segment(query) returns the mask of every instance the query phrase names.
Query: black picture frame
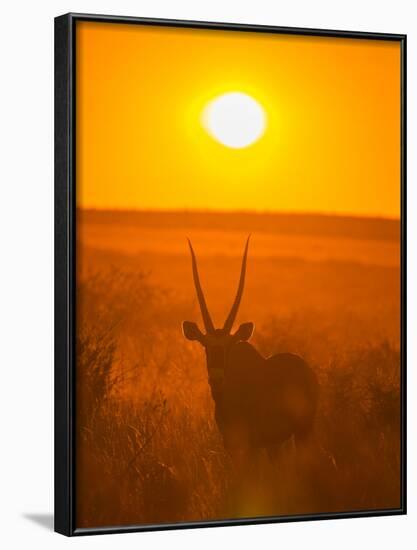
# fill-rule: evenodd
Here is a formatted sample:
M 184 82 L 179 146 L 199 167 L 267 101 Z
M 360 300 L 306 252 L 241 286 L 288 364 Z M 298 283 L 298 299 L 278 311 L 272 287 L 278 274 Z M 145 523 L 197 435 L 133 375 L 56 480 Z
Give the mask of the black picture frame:
M 406 514 L 406 271 L 406 58 L 406 35 L 365 32 L 361 32 L 207 22 L 69 13 L 55 18 L 55 410 L 55 531 L 68 536 L 218 526 L 288 522 L 292 521 L 381 516 Z M 75 110 L 76 106 L 75 87 L 75 30 L 78 21 L 147 25 L 153 26 L 279 34 L 392 41 L 399 42 L 401 47 L 401 481 L 401 507 L 393 509 L 339 512 L 319 514 L 188 522 L 148 525 L 111 526 L 99 528 L 75 528 L 75 423 L 74 419 L 75 401 L 75 305 L 76 286 L 75 281 L 76 244 L 75 233 L 76 222 L 75 193 Z

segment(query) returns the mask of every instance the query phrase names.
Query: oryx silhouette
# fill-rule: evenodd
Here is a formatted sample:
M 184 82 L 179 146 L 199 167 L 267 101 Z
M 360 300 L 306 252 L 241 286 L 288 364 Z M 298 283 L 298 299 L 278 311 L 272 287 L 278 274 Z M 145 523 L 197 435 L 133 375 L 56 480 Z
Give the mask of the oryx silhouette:
M 251 321 L 244 323 L 232 334 L 232 328 L 237 315 L 244 288 L 249 240 L 248 236 L 244 250 L 239 283 L 237 293 L 229 314 L 222 328 L 215 328 L 208 310 L 200 282 L 196 257 L 190 240 L 188 240 L 191 255 L 193 279 L 204 325 L 205 333 L 200 330 L 195 322 L 183 321 L 183 334 L 187 339 L 199 342 L 205 349 L 207 364 L 208 379 L 215 408 L 215 418 L 226 448 L 229 452 L 265 448 L 270 456 L 274 456 L 283 443 L 293 437 L 296 445 L 307 441 L 313 427 L 318 398 L 318 382 L 315 374 L 308 364 L 299 356 L 291 353 L 281 353 L 265 358 L 248 342 L 253 333 L 254 325 Z

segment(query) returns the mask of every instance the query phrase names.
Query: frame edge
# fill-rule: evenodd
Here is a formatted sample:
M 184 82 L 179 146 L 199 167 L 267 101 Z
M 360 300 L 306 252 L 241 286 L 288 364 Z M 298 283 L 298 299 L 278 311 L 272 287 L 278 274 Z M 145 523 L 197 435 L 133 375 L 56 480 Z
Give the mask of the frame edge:
M 406 365 L 406 287 L 406 254 L 407 250 L 406 229 L 406 176 L 407 142 L 406 115 L 407 35 L 300 28 L 193 21 L 68 13 L 55 18 L 55 153 L 54 198 L 55 214 L 55 329 L 54 372 L 55 376 L 54 419 L 55 440 L 54 445 L 54 531 L 63 535 L 70 536 L 194 528 L 282 523 L 296 521 L 376 517 L 407 514 L 407 505 L 406 400 L 407 396 Z M 93 21 L 210 29 L 215 30 L 229 30 L 336 37 L 342 37 L 397 41 L 401 43 L 402 54 L 401 65 L 402 72 L 401 89 L 402 110 L 401 123 L 402 156 L 401 167 L 401 225 L 402 269 L 401 278 L 402 362 L 401 366 L 402 378 L 402 486 L 401 505 L 398 509 L 354 512 L 343 512 L 335 514 L 316 514 L 305 516 L 249 518 L 219 521 L 187 522 L 171 524 L 112 526 L 101 528 L 76 528 L 74 520 L 74 451 L 73 440 L 74 428 L 73 363 L 74 327 L 72 303 L 74 296 L 74 257 L 75 237 L 73 220 L 74 200 L 73 174 L 74 166 L 74 83 L 73 30 L 77 21 Z
M 379 40 L 400 41 L 404 39 L 407 35 L 400 33 L 392 33 L 369 31 L 360 31 L 306 27 L 297 27 L 262 24 L 237 23 L 221 21 L 188 20 L 167 18 L 144 17 L 116 15 L 96 14 L 77 12 L 70 12 L 65 15 L 76 21 L 128 24 L 135 24 L 165 27 L 217 30 L 237 31 L 244 32 L 261 32 L 265 33 L 312 36 L 339 38 L 349 38 Z
M 72 507 L 73 494 L 72 487 L 72 410 L 71 403 L 72 395 L 70 355 L 70 334 L 69 287 L 70 281 L 69 258 L 69 224 L 70 196 L 69 196 L 72 160 L 71 153 L 71 15 L 65 15 L 55 18 L 54 31 L 54 137 L 55 141 L 54 150 L 55 169 L 54 174 L 54 261 L 54 311 L 55 315 L 54 324 L 54 445 L 54 531 L 67 536 L 73 535 Z
M 401 382 L 401 502 L 403 514 L 407 515 L 407 470 L 408 466 L 407 451 L 407 35 L 403 35 L 401 39 L 401 110 L 401 173 L 400 177 L 401 181 L 401 235 L 400 239 L 401 243 L 401 280 L 400 284 L 401 290 L 400 300 L 401 308 Z

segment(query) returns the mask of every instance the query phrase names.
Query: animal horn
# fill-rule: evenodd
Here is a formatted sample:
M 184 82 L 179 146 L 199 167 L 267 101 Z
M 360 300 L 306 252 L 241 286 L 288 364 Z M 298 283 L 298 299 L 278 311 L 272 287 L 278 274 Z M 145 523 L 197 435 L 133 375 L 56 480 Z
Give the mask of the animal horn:
M 240 277 L 237 293 L 233 304 L 229 314 L 224 324 L 223 330 L 225 330 L 228 334 L 231 330 L 236 317 L 242 296 L 244 288 L 246 269 L 247 256 L 248 248 L 250 238 L 250 234 L 247 239 L 244 251 L 242 262 Z
M 194 284 L 196 289 L 198 299 L 203 320 L 205 328 L 208 332 L 214 332 L 214 326 L 209 313 L 204 296 L 200 282 L 195 254 L 190 240 L 187 238 L 190 249 L 192 260 L 192 267 Z

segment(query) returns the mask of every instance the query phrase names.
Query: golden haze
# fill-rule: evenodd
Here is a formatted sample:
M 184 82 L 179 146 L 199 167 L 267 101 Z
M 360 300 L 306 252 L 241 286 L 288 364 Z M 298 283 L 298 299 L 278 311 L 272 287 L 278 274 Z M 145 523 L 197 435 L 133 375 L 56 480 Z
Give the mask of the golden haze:
M 259 210 L 346 213 L 371 216 L 400 217 L 400 45 L 394 42 L 185 29 L 155 28 L 143 26 L 77 22 L 77 203 L 82 208 L 119 209 L 172 209 Z M 249 94 L 263 105 L 269 122 L 264 137 L 247 149 L 231 150 L 212 139 L 201 125 L 201 114 L 208 101 L 227 91 L 239 91 Z

